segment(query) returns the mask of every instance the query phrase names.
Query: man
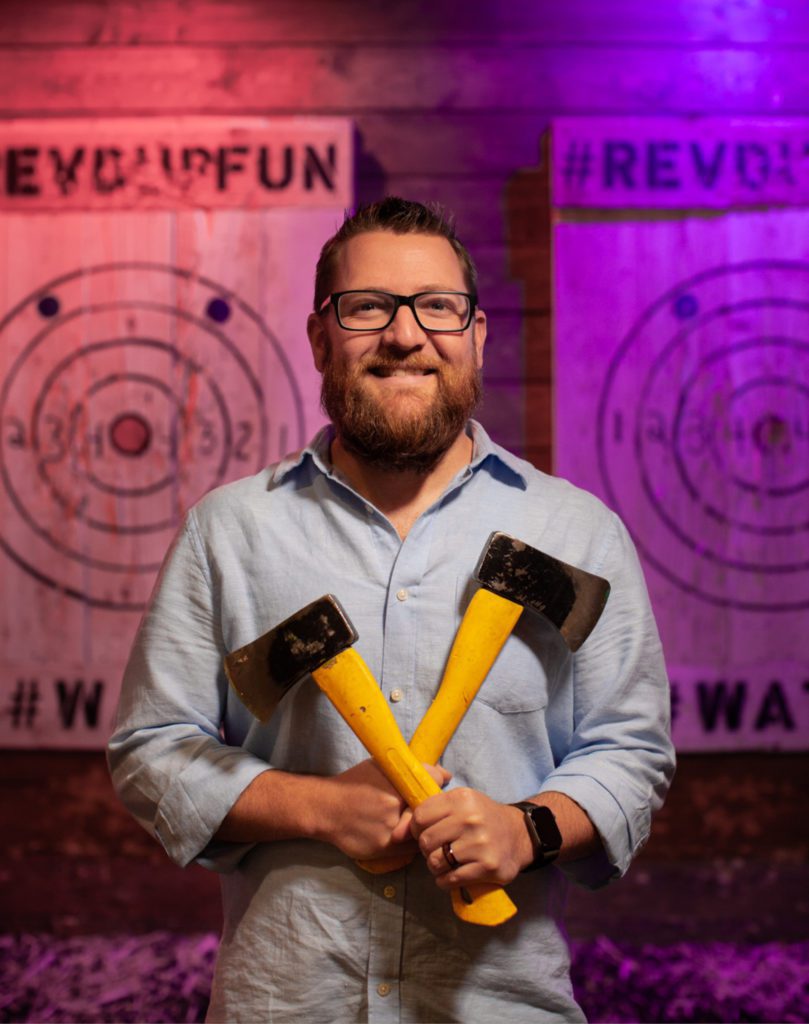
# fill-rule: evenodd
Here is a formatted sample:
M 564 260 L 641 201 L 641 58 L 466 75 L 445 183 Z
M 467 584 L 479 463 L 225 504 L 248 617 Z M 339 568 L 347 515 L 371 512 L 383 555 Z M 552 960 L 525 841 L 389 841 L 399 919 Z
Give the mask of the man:
M 322 249 L 308 333 L 331 425 L 305 449 L 252 478 L 217 489 L 193 508 L 169 555 L 131 655 L 109 758 L 120 797 L 180 865 L 195 860 L 222 873 L 224 924 L 209 1019 L 255 1021 L 507 1021 L 584 1019 L 570 989 L 568 951 L 559 926 L 567 876 L 593 888 L 622 873 L 648 835 L 651 813 L 661 802 L 674 767 L 668 732 L 668 691 L 657 634 L 634 550 L 620 521 L 596 499 L 499 449 L 470 417 L 478 399 L 487 320 L 477 304 L 474 266 L 448 223 L 422 205 L 392 198 L 359 210 Z M 254 720 L 225 682 L 221 659 L 327 591 L 337 595 L 360 633 L 358 644 L 407 739 L 428 708 L 471 591 L 471 572 L 491 531 L 501 530 L 611 581 L 612 595 L 595 631 L 574 657 L 538 617 L 523 615 L 433 775 L 446 788 L 410 813 L 311 679 L 298 683 L 265 726 Z M 462 923 L 452 913 L 449 890 L 477 882 L 507 884 L 519 913 L 497 929 Z M 552 848 L 554 820 L 562 839 L 556 864 L 525 871 L 548 858 L 537 854 L 520 800 L 542 805 Z M 412 865 L 389 874 L 365 873 L 354 861 L 414 853 Z

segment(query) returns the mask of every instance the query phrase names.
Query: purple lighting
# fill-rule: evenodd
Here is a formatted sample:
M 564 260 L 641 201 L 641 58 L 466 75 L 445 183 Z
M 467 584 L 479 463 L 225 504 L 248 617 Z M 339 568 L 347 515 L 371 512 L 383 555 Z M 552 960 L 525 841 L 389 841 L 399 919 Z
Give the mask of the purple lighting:
M 809 1012 L 809 942 L 746 946 L 720 942 L 706 943 L 684 942 L 669 946 L 619 944 L 603 936 L 588 943 L 574 943 L 572 974 L 575 992 L 589 1020 L 620 1022 L 654 1021 L 687 1024 L 708 1021 L 785 1022 L 806 1020 Z M 137 936 L 57 938 L 31 935 L 0 938 L 0 967 L 2 1019 L 20 1021 L 136 1021 L 167 1020 L 203 1021 L 206 1009 L 217 939 L 213 934 L 178 936 L 164 931 Z

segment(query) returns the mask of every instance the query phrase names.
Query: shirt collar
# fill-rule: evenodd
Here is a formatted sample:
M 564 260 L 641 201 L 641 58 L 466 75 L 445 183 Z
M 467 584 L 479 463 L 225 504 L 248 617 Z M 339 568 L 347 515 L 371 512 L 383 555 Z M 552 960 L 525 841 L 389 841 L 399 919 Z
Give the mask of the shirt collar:
M 270 468 L 270 482 L 279 483 L 309 460 L 313 460 L 319 469 L 327 475 L 332 471 L 328 455 L 333 433 L 333 429 L 330 424 L 320 429 L 310 443 L 304 448 L 285 456 L 276 464 Z
M 474 420 L 470 420 L 469 424 L 473 441 L 473 454 L 469 469 L 472 473 L 487 464 L 497 464 L 505 468 L 516 484 L 524 490 L 527 486 L 527 477 L 524 469 L 525 463 L 506 449 L 494 442 L 480 423 Z
M 523 468 L 525 464 L 521 460 L 505 449 L 494 443 L 480 423 L 474 420 L 469 420 L 469 427 L 473 443 L 473 454 L 464 476 L 464 480 L 482 468 L 489 469 L 493 475 L 503 478 L 503 474 L 494 469 L 495 465 L 504 467 L 507 472 L 504 477 L 511 477 L 511 482 L 526 490 L 527 479 Z M 329 450 L 334 434 L 334 428 L 330 424 L 321 428 L 309 444 L 304 448 L 286 456 L 272 468 L 270 478 L 273 483 L 279 483 L 310 459 L 324 475 L 331 475 L 333 470 L 329 457 Z

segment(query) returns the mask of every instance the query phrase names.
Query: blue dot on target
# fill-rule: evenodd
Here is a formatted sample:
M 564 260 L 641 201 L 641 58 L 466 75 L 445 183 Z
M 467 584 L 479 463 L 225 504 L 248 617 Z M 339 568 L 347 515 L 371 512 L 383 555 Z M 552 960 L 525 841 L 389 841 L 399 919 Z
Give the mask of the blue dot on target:
M 699 306 L 697 299 L 692 294 L 682 294 L 674 301 L 674 313 L 677 318 L 683 320 L 691 318 L 697 313 Z
M 54 296 L 49 295 L 41 297 L 37 306 L 40 315 L 46 318 L 51 318 L 57 315 L 60 309 L 60 305 L 59 300 Z
M 230 318 L 231 312 L 230 304 L 224 299 L 220 298 L 214 298 L 208 303 L 206 311 L 208 317 L 217 323 L 224 323 Z

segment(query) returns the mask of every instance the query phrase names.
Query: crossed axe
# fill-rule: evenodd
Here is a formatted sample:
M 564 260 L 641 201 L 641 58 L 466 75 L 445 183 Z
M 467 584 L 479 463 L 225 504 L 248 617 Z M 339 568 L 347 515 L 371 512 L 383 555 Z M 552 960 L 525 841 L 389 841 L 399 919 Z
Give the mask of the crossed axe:
M 500 532 L 491 534 L 473 575 L 480 585 L 469 604 L 456 634 L 438 692 L 408 745 L 369 667 L 353 646 L 359 636 L 337 598 L 328 594 L 314 601 L 259 638 L 225 656 L 225 674 L 247 708 L 261 721 L 267 721 L 286 692 L 301 678 L 310 674 L 411 809 L 441 790 L 423 765 L 438 762 L 525 607 L 544 616 L 557 630 L 570 650 L 577 651 L 595 626 L 609 594 L 608 581 L 567 564 Z M 501 886 L 480 884 L 452 890 L 453 909 L 458 917 L 472 924 L 499 925 L 516 914 L 516 907 Z M 359 864 L 374 874 L 391 871 L 408 864 L 410 857 L 392 856 Z

